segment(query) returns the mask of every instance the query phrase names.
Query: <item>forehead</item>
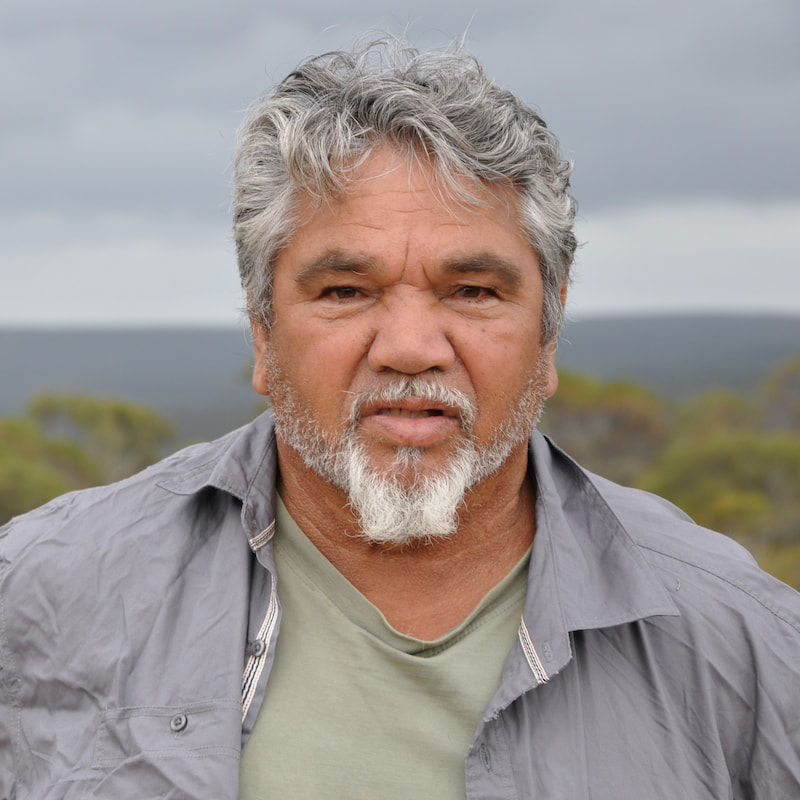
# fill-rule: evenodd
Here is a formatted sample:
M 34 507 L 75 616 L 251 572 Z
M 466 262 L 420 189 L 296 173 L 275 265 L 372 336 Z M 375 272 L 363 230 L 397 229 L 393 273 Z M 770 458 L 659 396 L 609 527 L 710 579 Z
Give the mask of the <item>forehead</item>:
M 300 189 L 299 203 L 307 209 L 347 205 L 351 201 L 378 195 L 396 193 L 414 195 L 420 204 L 430 202 L 454 214 L 460 210 L 475 211 L 487 205 L 511 205 L 516 210 L 518 204 L 517 193 L 510 187 L 499 183 L 490 185 L 476 178 L 447 173 L 427 156 L 414 150 L 403 151 L 385 143 L 375 148 L 341 171 L 341 183 L 338 193 L 312 192 L 307 194 Z
M 385 146 L 372 153 L 349 172 L 346 189 L 336 196 L 322 199 L 305 194 L 299 195 L 295 207 L 295 229 L 287 246 L 277 261 L 286 260 L 282 255 L 299 255 L 299 251 L 351 249 L 355 251 L 399 247 L 405 249 L 410 257 L 423 258 L 447 257 L 477 249 L 508 251 L 507 256 L 536 258 L 520 222 L 519 203 L 516 191 L 509 187 L 500 185 L 487 186 L 462 178 L 447 181 L 422 158 L 409 157 Z

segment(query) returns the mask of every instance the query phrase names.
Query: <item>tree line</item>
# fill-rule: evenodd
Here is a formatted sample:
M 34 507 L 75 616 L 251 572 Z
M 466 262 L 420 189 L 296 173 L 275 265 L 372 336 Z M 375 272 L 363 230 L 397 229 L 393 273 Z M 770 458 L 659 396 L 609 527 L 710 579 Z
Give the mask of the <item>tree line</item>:
M 637 383 L 605 380 L 561 370 L 559 390 L 548 402 L 540 427 L 584 466 L 609 478 L 659 494 L 682 508 L 698 523 L 736 538 L 751 550 L 764 568 L 800 589 L 800 360 L 800 356 L 783 363 L 751 397 L 722 391 L 705 393 L 680 403 L 670 403 Z M 153 409 L 121 400 L 70 395 L 43 395 L 32 400 L 24 414 L 0 420 L 0 524 L 67 491 L 114 481 L 136 472 L 179 446 L 172 424 Z
M 561 372 L 558 392 L 548 401 L 540 427 L 584 466 L 614 480 L 659 494 L 684 510 L 699 524 L 724 533 L 740 541 L 754 554 L 764 568 L 800 589 L 800 356 L 783 363 L 751 397 L 718 390 L 702 394 L 680 403 L 668 403 L 637 383 L 598 380 L 589 376 Z

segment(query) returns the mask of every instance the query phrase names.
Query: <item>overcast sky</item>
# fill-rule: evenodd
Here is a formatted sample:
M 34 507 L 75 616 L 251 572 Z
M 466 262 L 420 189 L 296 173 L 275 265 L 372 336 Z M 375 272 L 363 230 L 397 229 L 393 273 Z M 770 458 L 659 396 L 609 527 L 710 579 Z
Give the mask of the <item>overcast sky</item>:
M 466 32 L 466 46 L 482 60 L 489 75 L 540 111 L 575 164 L 573 189 L 580 205 L 578 274 L 569 299 L 572 318 L 608 312 L 731 310 L 800 312 L 800 3 L 796 0 L 530 0 L 391 2 L 376 0 L 260 0 L 13 0 L 0 5 L 0 129 L 0 324 L 198 323 L 238 324 L 241 301 L 230 235 L 231 164 L 237 127 L 247 107 L 305 56 L 348 46 L 361 31 L 380 29 L 402 33 L 421 46 L 443 45 Z

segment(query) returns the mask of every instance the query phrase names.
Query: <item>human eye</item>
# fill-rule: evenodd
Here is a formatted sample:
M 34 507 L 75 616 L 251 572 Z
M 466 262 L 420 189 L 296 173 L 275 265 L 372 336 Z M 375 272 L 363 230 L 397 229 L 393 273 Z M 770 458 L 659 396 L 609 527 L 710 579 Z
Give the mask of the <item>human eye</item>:
M 468 301 L 481 301 L 498 298 L 495 290 L 490 287 L 477 285 L 464 285 L 458 287 L 454 293 L 456 299 Z
M 334 286 L 326 288 L 322 291 L 321 296 L 328 299 L 343 301 L 358 298 L 361 294 L 360 290 L 352 286 Z

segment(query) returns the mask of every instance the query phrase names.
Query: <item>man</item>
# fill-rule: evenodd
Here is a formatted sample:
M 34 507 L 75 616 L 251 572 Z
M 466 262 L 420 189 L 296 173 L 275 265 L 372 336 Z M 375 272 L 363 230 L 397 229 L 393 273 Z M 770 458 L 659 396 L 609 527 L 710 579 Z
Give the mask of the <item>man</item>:
M 698 528 L 666 502 L 589 475 L 534 430 L 544 401 L 556 388 L 553 358 L 575 245 L 568 165 L 541 119 L 486 79 L 477 64 L 463 54 L 422 54 L 388 41 L 355 53 L 333 54 L 304 63 L 256 106 L 244 128 L 236 169 L 235 234 L 255 345 L 254 387 L 272 398 L 272 412 L 216 442 L 188 449 L 122 483 L 67 496 L 9 524 L 0 540 L 0 796 L 20 798 L 394 798 L 784 798 L 800 796 L 800 605 L 796 593 L 767 576 L 731 541 Z

